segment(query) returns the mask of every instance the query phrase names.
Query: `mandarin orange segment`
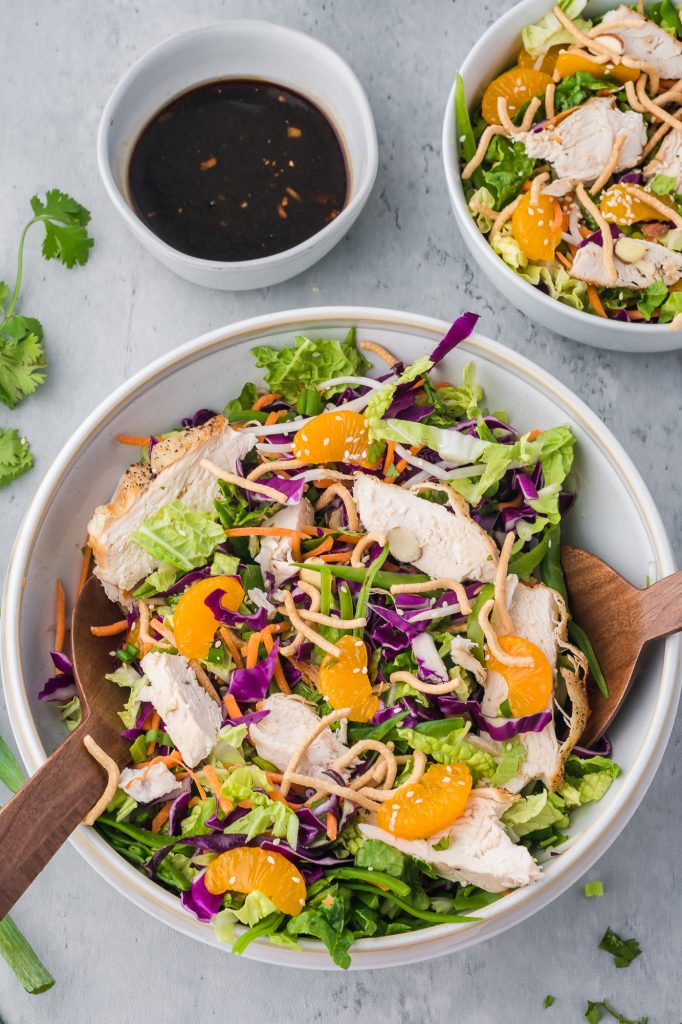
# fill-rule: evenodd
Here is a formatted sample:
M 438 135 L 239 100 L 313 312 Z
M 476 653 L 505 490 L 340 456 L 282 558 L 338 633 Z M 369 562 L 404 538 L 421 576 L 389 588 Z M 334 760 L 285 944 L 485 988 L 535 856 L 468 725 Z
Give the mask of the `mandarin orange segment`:
M 607 221 L 616 224 L 626 226 L 642 221 L 667 221 L 667 216 L 630 192 L 627 183 L 619 183 L 613 185 L 603 193 L 600 203 L 600 209 Z M 658 197 L 665 203 L 667 197 Z
M 523 49 L 520 52 L 517 59 L 518 66 L 522 68 L 533 68 L 549 75 L 553 73 L 559 53 L 565 48 L 561 45 L 556 45 L 551 47 L 542 57 L 539 66 L 537 66 L 538 59 L 530 54 L 527 50 Z
M 223 608 L 230 611 L 237 611 L 244 598 L 244 591 L 238 580 L 230 576 L 215 576 L 200 580 L 189 587 L 181 597 L 173 613 L 173 629 L 178 651 L 186 657 L 201 660 L 207 657 L 210 647 L 219 624 L 210 609 L 205 603 L 205 599 L 214 591 L 219 589 L 225 591 L 222 601 Z
M 553 686 L 553 670 L 543 652 L 530 641 L 523 637 L 508 635 L 498 636 L 499 645 L 505 653 L 515 657 L 533 657 L 534 664 L 529 667 L 507 665 L 499 661 L 491 654 L 487 654 L 486 662 L 488 670 L 499 673 L 506 681 L 508 689 L 508 702 L 514 718 L 538 713 L 550 706 Z
M 395 791 L 395 795 L 383 803 L 377 814 L 377 822 L 380 827 L 392 834 L 403 839 L 424 839 L 451 826 L 463 814 L 472 786 L 472 777 L 468 767 L 464 763 L 456 762 L 449 765 L 432 765 L 426 772 L 420 782 L 402 786 Z
M 335 412 L 331 411 L 320 414 L 298 430 L 293 439 L 294 457 L 308 463 L 346 462 L 353 464 L 360 464 L 366 459 L 369 442 L 369 428 L 364 416 L 352 410 Z
M 531 192 L 523 194 L 512 216 L 512 233 L 524 253 L 531 260 L 552 260 L 557 246 L 561 240 L 562 224 L 562 212 L 559 203 L 550 196 L 540 195 L 536 203 L 532 203 Z
M 255 891 L 260 892 L 274 903 L 278 910 L 290 916 L 295 916 L 301 912 L 306 900 L 306 887 L 304 879 L 297 867 L 281 854 L 267 851 L 259 847 L 239 847 L 221 854 L 210 863 L 205 874 L 205 886 L 211 894 L 219 895 L 229 890 L 248 894 Z
M 553 82 L 551 75 L 529 68 L 516 67 L 509 70 L 496 78 L 489 84 L 484 93 L 482 103 L 482 115 L 487 124 L 499 124 L 498 105 L 498 99 L 503 98 L 507 99 L 509 116 L 513 118 L 520 108 L 534 97 L 544 94 L 546 87 Z
M 371 685 L 368 673 L 368 658 L 366 646 L 360 638 L 347 634 L 337 640 L 337 646 L 343 651 L 341 657 L 337 659 L 330 655 L 325 655 L 320 666 L 318 689 L 334 710 L 351 707 L 350 720 L 360 722 L 370 721 L 379 708 L 379 698 L 371 692 Z
M 606 78 L 620 82 L 633 81 L 637 79 L 641 73 L 639 69 L 628 68 L 624 65 L 611 63 L 601 64 L 582 54 L 563 52 L 556 57 L 555 64 L 556 70 L 562 79 L 570 76 L 580 71 L 586 72 L 599 79 Z

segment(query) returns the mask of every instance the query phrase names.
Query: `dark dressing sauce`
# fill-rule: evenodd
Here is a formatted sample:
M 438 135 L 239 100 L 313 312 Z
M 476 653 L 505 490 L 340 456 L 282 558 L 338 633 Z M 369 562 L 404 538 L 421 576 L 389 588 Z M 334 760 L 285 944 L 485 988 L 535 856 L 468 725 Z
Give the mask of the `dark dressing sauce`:
M 323 112 L 308 99 L 282 86 L 260 80 L 226 79 L 202 84 L 175 98 L 148 123 L 134 147 L 129 166 L 129 192 L 134 210 L 156 235 L 175 249 L 195 257 L 219 261 L 239 261 L 264 257 L 290 249 L 314 235 L 338 215 L 347 201 L 348 183 L 344 151 L 333 127 Z

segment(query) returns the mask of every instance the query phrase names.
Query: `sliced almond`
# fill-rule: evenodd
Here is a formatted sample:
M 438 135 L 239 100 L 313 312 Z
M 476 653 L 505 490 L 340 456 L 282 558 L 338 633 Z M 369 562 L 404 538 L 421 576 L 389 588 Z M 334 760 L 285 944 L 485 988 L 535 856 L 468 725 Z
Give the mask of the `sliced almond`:
M 639 240 L 625 236 L 621 236 L 617 240 L 614 248 L 615 254 L 623 263 L 633 264 L 639 261 L 647 253 L 647 246 Z
M 321 586 L 322 574 L 318 571 L 302 568 L 299 573 L 300 579 L 320 590 Z M 325 564 L 321 558 L 317 557 L 311 557 L 306 559 L 306 562 L 310 564 Z
M 412 563 L 418 559 L 422 553 L 422 549 L 416 536 L 410 531 L 402 527 L 394 527 L 386 534 L 390 553 L 397 561 L 405 563 Z
M 599 43 L 604 45 L 615 54 L 619 56 L 623 54 L 625 49 L 623 41 L 621 37 L 615 34 L 609 33 L 599 34 Z

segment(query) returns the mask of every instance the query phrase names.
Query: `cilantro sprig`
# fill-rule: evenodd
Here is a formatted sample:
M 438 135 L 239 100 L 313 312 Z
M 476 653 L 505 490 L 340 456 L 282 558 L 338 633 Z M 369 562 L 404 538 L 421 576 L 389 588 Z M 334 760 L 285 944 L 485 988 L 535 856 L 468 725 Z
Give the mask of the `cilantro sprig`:
M 91 218 L 88 210 L 71 197 L 56 188 L 47 192 L 44 201 L 36 195 L 31 198 L 30 204 L 33 215 L 23 228 L 19 243 L 16 278 L 14 288 L 0 280 L 0 402 L 12 409 L 44 382 L 46 365 L 42 325 L 38 319 L 17 313 L 17 306 L 23 278 L 24 252 L 27 235 L 35 224 L 43 225 L 42 255 L 47 260 L 57 259 L 69 269 L 87 262 L 93 241 L 85 228 Z M 14 428 L 0 428 L 0 488 L 31 468 L 33 460 L 28 443 Z
M 626 940 L 617 935 L 611 928 L 607 929 L 598 947 L 614 956 L 615 967 L 622 968 L 628 967 L 635 958 L 640 955 L 641 951 L 639 943 L 634 937 Z

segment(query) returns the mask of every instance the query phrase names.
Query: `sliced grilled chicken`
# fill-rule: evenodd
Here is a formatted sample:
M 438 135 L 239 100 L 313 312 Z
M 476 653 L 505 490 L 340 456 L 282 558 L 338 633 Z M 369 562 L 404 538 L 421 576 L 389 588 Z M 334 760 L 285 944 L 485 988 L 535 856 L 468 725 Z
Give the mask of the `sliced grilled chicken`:
M 403 840 L 374 825 L 361 823 L 358 828 L 367 839 L 378 839 L 408 855 L 430 864 L 441 877 L 465 884 L 474 884 L 490 892 L 500 892 L 506 889 L 526 885 L 540 877 L 540 870 L 528 850 L 512 841 L 499 819 L 516 799 L 503 788 L 480 788 L 472 791 L 463 814 L 450 828 L 424 840 Z M 450 845 L 445 849 L 435 851 L 434 844 L 447 836 Z
M 419 540 L 422 554 L 411 563 L 431 577 L 447 577 L 456 580 L 488 581 L 493 579 L 499 555 L 496 545 L 471 517 L 467 503 L 461 496 L 450 490 L 450 507 L 436 504 L 410 491 L 384 483 L 369 475 L 357 475 L 353 492 L 361 522 L 367 531 L 385 534 L 397 527 L 410 532 Z
M 571 272 L 573 277 L 591 284 L 604 287 L 620 287 L 646 290 L 654 281 L 661 280 L 669 286 L 677 282 L 682 275 L 682 254 L 675 252 L 660 244 L 640 239 L 627 239 L 626 243 L 628 251 L 628 262 L 618 256 L 621 239 L 617 240 L 614 258 L 617 280 L 615 284 L 610 280 L 604 262 L 602 247 L 592 242 L 577 249 Z
M 139 803 L 147 803 L 161 798 L 174 791 L 178 791 L 179 784 L 172 772 L 163 763 L 157 763 L 144 768 L 127 768 L 123 769 L 120 776 L 119 785 L 124 792 Z
M 199 427 L 183 430 L 157 443 L 152 450 L 150 465 L 138 463 L 129 468 L 120 481 L 110 502 L 97 508 L 88 526 L 88 537 L 95 561 L 94 573 L 100 579 L 109 598 L 128 607 L 130 603 L 129 591 L 157 566 L 156 560 L 131 539 L 131 535 L 149 516 L 177 498 L 194 511 L 211 511 L 218 492 L 218 479 L 199 465 L 201 459 L 208 458 L 229 472 L 235 472 L 237 460 L 243 458 L 255 445 L 255 436 L 247 431 L 234 431 L 220 414 Z
M 540 131 L 520 133 L 515 137 L 523 143 L 527 154 L 533 158 L 547 160 L 552 164 L 558 178 L 581 182 L 595 181 L 611 158 L 617 136 L 622 134 L 626 136 L 614 172 L 633 167 L 640 161 L 646 140 L 645 122 L 641 114 L 633 111 L 621 112 L 615 104 L 615 100 L 607 97 L 596 97 L 556 124 L 550 124 Z
M 255 745 L 259 756 L 275 765 L 281 772 L 286 769 L 293 753 L 319 723 L 319 719 L 314 709 L 296 697 L 283 694 L 274 694 L 263 701 L 262 708 L 270 713 L 258 722 L 251 725 L 249 731 L 251 740 Z M 349 751 L 328 726 L 305 750 L 299 762 L 297 772 L 319 778 L 325 778 L 324 772 L 339 758 Z
M 518 792 L 532 779 L 540 779 L 550 788 L 555 789 L 561 784 L 565 761 L 582 732 L 590 712 L 585 687 L 586 668 L 583 655 L 567 642 L 567 614 L 564 602 L 558 592 L 543 585 L 531 587 L 519 582 L 515 577 L 508 577 L 507 586 L 508 606 L 515 634 L 526 638 L 543 652 L 553 670 L 553 691 L 546 709 L 552 713 L 552 719 L 541 732 L 526 732 L 519 735 L 526 752 L 524 762 L 517 776 L 505 784 L 511 792 Z M 488 671 L 485 682 L 485 694 L 481 703 L 483 714 L 498 726 L 505 720 L 499 716 L 499 706 L 508 696 L 507 682 L 500 673 Z M 568 736 L 560 743 L 557 737 L 554 717 L 557 713 L 555 698 L 567 695 L 570 703 Z M 561 650 L 570 651 L 576 667 L 574 671 L 556 668 L 558 656 Z
M 292 560 L 292 540 L 288 537 L 262 537 L 260 549 L 256 559 L 260 566 L 265 583 L 271 582 L 276 587 L 291 575 L 290 567 Z M 304 497 L 298 504 L 285 506 L 263 524 L 268 527 L 279 527 L 292 530 L 299 530 L 304 526 L 314 525 L 314 511 L 308 499 Z M 267 577 L 273 577 L 270 582 Z
M 660 76 L 665 79 L 678 79 L 682 77 L 682 44 L 675 37 L 653 22 L 641 16 L 623 4 L 617 8 L 606 13 L 603 18 L 603 23 L 629 21 L 632 26 L 614 28 L 613 33 L 622 40 L 625 54 L 650 64 L 658 70 Z
M 186 765 L 193 767 L 206 758 L 214 746 L 222 718 L 220 707 L 208 694 L 197 681 L 196 676 L 187 659 L 181 655 L 175 655 L 152 651 L 145 656 L 140 664 L 150 684 L 140 691 L 140 700 L 150 701 L 160 716 L 166 731 L 179 751 Z
M 676 183 L 676 192 L 682 190 L 682 131 L 671 130 L 664 138 L 656 154 L 644 169 L 644 176 L 648 179 L 652 179 L 659 174 L 665 175 L 674 179 Z

